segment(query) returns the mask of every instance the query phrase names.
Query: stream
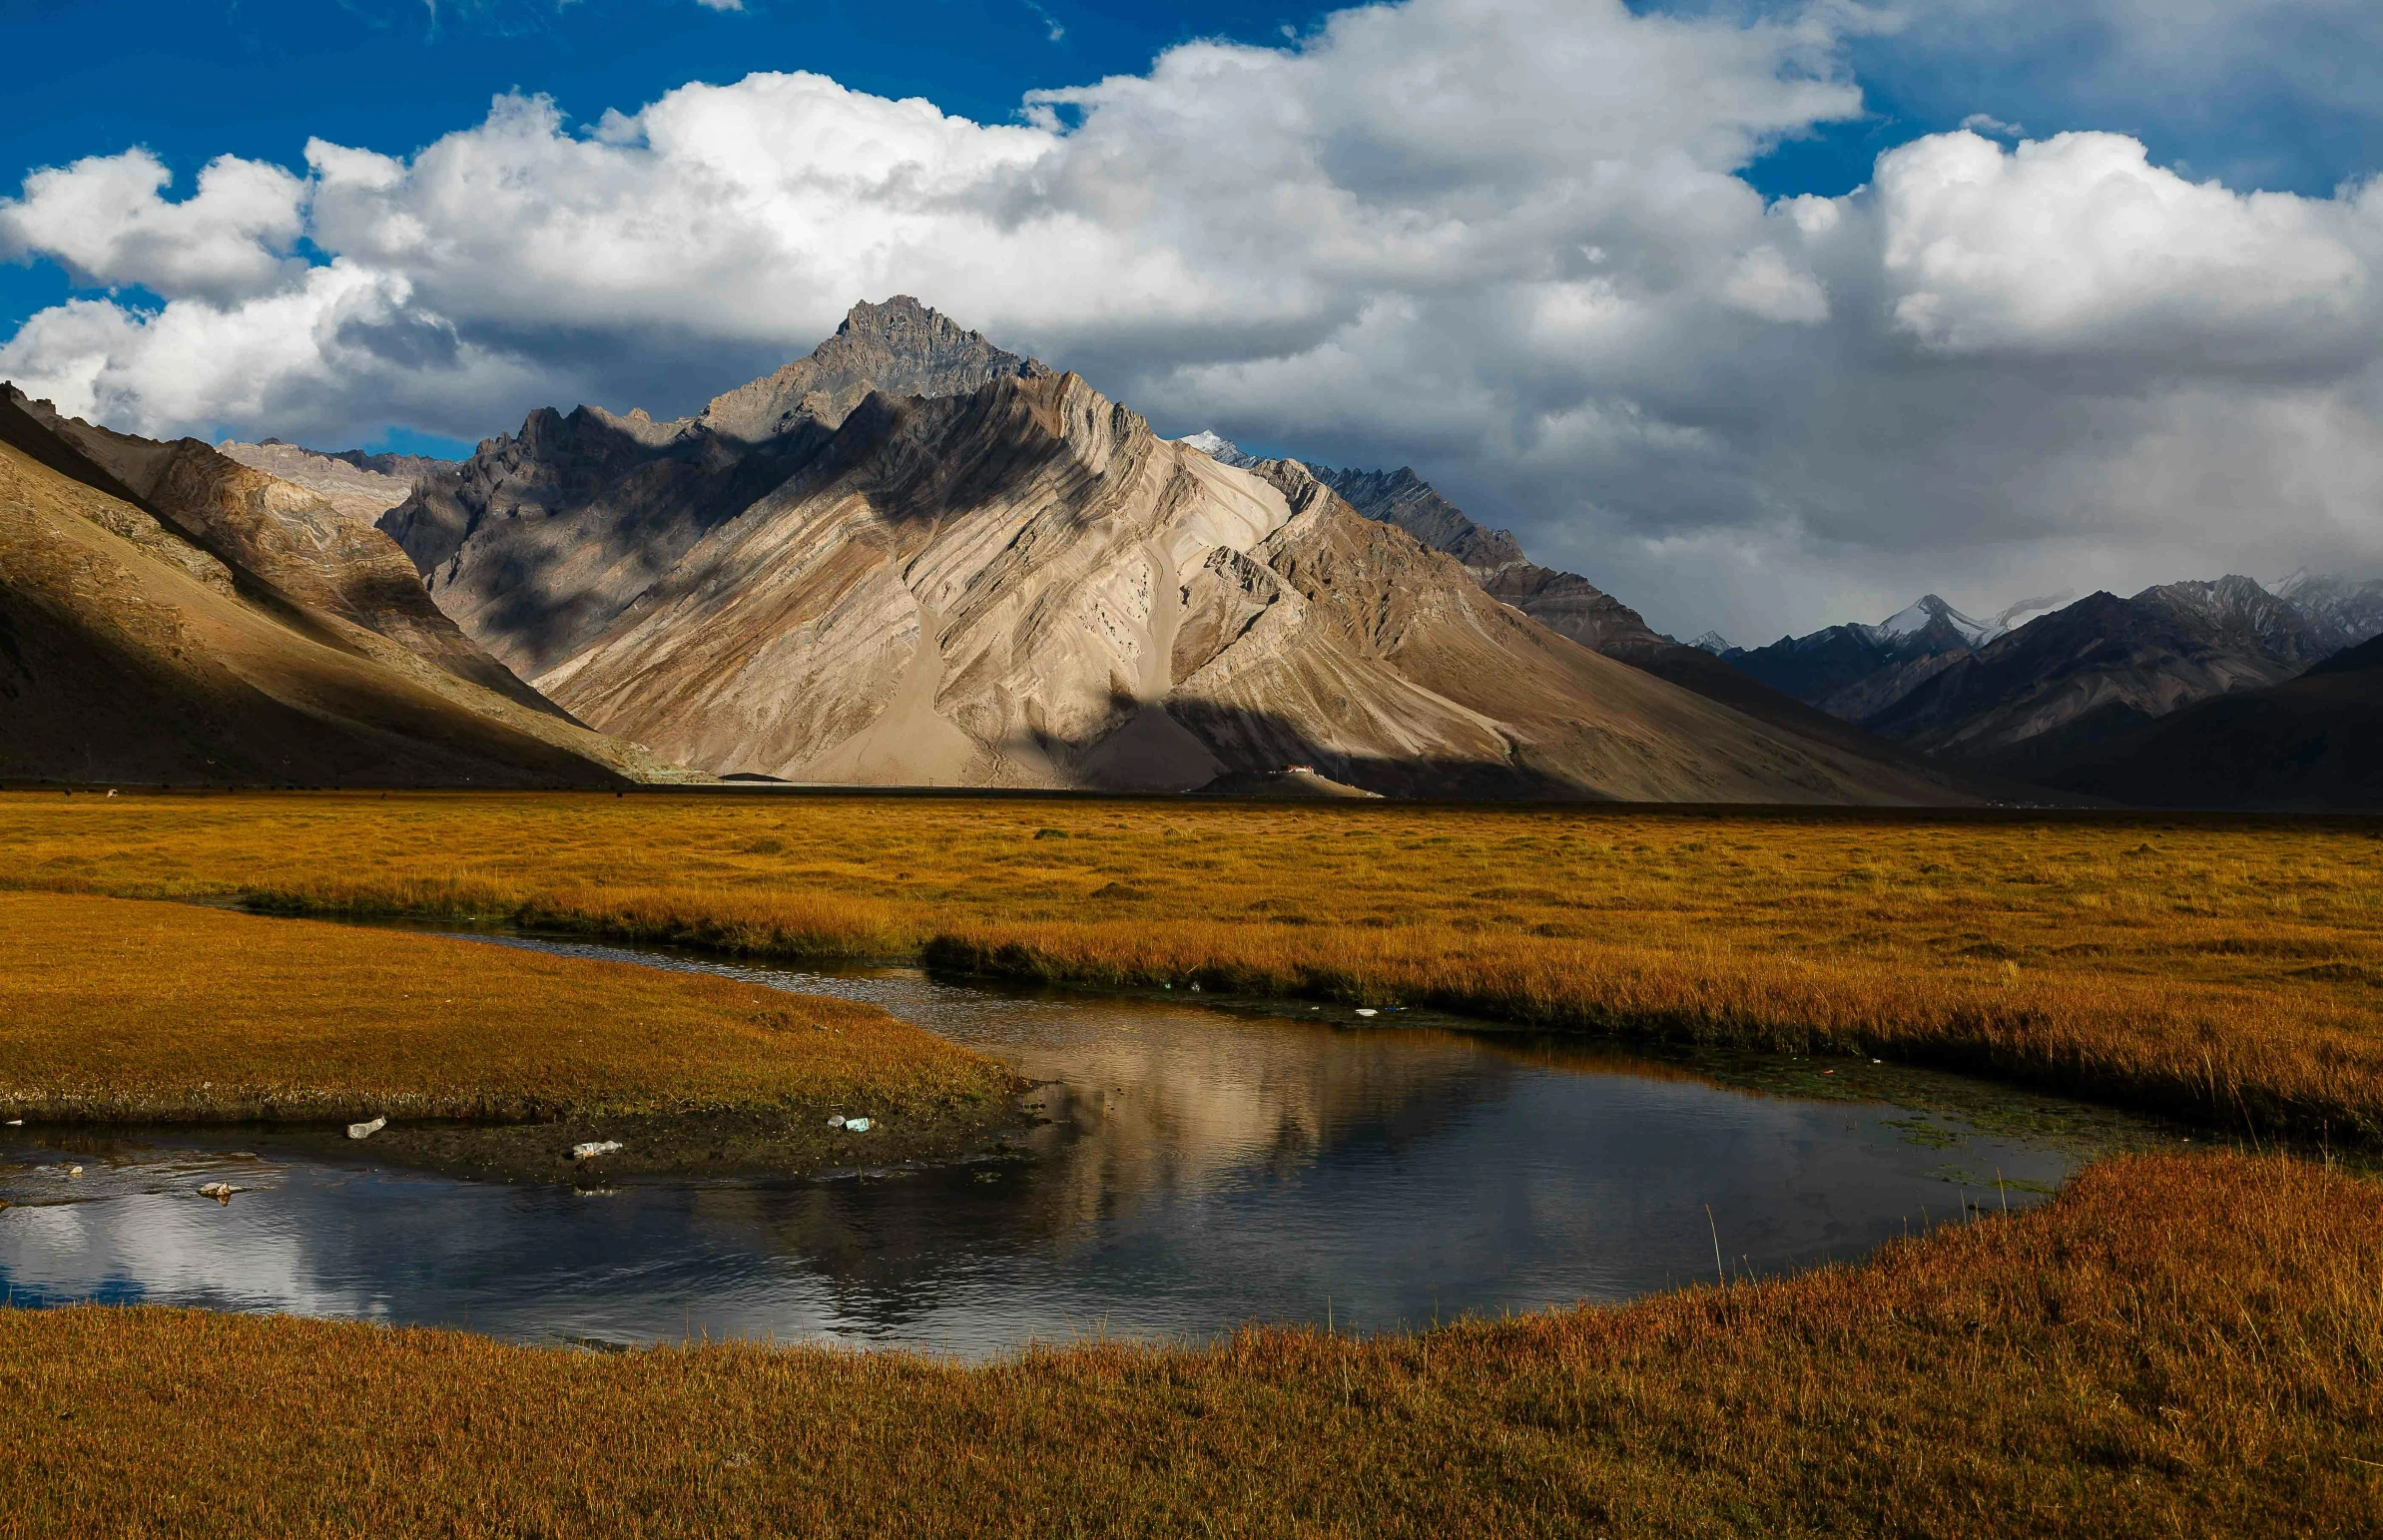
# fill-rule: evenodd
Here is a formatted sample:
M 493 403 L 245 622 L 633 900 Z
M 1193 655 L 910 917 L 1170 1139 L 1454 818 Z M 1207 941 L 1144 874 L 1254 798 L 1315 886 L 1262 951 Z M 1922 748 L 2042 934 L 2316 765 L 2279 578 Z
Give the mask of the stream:
M 794 1179 L 668 1178 L 591 1191 L 467 1181 L 302 1152 L 264 1129 L 0 1129 L 0 1289 L 17 1306 L 99 1298 L 465 1326 L 515 1339 L 604 1345 L 708 1336 L 911 1347 L 970 1356 L 1092 1335 L 1203 1341 L 1249 1322 L 1312 1322 L 1361 1332 L 1639 1294 L 1681 1284 L 1857 1260 L 1891 1238 L 2039 1201 L 2081 1161 L 2073 1146 L 1888 1103 L 1800 1098 L 1733 1088 L 1661 1061 L 1395 1012 L 1364 1020 L 1346 1007 L 1219 1005 L 1194 996 L 1124 997 L 945 982 L 908 967 L 820 972 L 740 965 L 658 950 L 482 935 L 489 942 L 725 974 L 771 987 L 862 1000 L 1010 1062 L 1038 1085 L 1024 1156 Z M 196 1196 L 216 1180 L 241 1189 L 228 1205 Z

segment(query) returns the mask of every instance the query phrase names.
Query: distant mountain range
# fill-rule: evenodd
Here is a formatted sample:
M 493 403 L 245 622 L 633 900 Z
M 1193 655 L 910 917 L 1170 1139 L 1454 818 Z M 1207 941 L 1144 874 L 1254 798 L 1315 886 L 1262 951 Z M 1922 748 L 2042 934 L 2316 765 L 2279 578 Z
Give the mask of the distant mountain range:
M 1758 649 L 1727 651 L 1725 661 L 1783 692 L 1870 731 L 1988 774 L 2076 788 L 2078 771 L 2101 744 L 2198 702 L 2285 685 L 2322 661 L 2383 631 L 2383 581 L 2357 582 L 2303 573 L 2271 591 L 2243 575 L 2154 586 L 2125 599 L 2103 592 L 2050 610 L 2039 600 L 1982 624 L 1932 595 L 1878 626 L 1839 626 Z

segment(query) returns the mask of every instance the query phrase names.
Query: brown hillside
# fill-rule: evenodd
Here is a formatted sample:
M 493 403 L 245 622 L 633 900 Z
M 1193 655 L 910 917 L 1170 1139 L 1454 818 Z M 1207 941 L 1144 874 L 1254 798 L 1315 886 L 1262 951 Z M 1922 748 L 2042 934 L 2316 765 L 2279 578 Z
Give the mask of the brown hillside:
M 4 400 L 0 407 L 0 778 L 140 782 L 600 785 L 621 783 L 653 763 L 640 753 L 446 674 L 389 639 L 335 613 L 316 612 L 240 572 L 131 500 L 86 483 L 112 481 Z

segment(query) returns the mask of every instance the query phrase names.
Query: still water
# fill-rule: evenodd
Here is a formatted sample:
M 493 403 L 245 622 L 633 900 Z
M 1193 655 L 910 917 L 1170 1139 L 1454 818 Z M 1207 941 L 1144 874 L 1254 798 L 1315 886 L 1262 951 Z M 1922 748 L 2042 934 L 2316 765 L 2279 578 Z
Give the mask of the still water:
M 1228 1011 L 1181 1001 L 1015 992 L 942 983 L 913 970 L 808 974 L 572 943 L 512 943 L 726 973 L 770 986 L 860 999 L 1006 1059 L 1036 1082 L 1042 1115 L 1021 1158 L 792 1180 L 658 1179 L 597 1193 L 461 1181 L 300 1154 L 256 1129 L 94 1136 L 0 1129 L 0 1287 L 20 1306 L 92 1297 L 463 1325 L 522 1339 L 635 1342 L 699 1335 L 906 1345 L 971 1354 L 1093 1334 L 1201 1339 L 1250 1321 L 1309 1321 L 1365 1330 L 1643 1293 L 1726 1272 L 1765 1274 L 1858 1257 L 1888 1239 L 1986 1207 L 2034 1202 L 2073 1167 L 2066 1150 L 1888 1106 L 1788 1099 L 1727 1089 L 1663 1065 L 1506 1034 L 1361 1022 L 1349 1010 Z M 196 1195 L 199 1186 L 227 1179 L 241 1190 L 227 1207 Z

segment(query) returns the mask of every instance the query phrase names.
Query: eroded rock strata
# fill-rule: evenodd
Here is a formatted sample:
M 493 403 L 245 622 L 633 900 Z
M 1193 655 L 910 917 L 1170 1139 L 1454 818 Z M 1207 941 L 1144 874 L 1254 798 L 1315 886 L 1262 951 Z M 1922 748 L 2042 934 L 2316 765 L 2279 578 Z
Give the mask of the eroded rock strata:
M 1496 600 L 1458 561 L 1359 511 L 1296 461 L 1232 465 L 1167 439 L 1082 380 L 1005 352 L 909 299 L 859 307 L 820 352 L 676 422 L 599 411 L 540 412 L 384 517 L 444 608 L 482 646 L 587 723 L 708 770 L 832 782 L 1190 788 L 1227 773 L 1311 763 L 1331 777 L 1390 793 L 1793 800 L 1944 800 L 1941 784 L 1763 724 L 1602 657 Z

